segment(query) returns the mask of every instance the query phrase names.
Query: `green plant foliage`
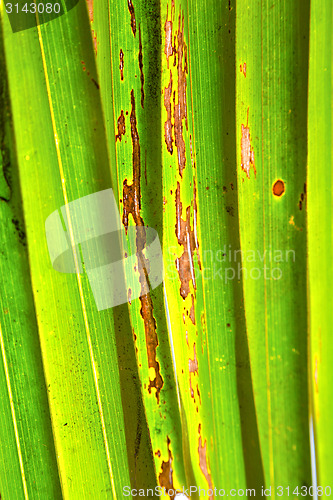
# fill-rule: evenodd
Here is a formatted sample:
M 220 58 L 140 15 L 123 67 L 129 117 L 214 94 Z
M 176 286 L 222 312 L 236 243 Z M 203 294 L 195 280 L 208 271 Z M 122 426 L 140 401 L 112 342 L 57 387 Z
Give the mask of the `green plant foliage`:
M 15 11 L 7 16 L 5 3 L 0 5 L 0 224 L 0 499 L 41 499 L 122 498 L 125 485 L 135 493 L 160 486 L 164 498 L 174 500 L 177 490 L 201 487 L 212 500 L 215 488 L 232 497 L 230 490 L 252 488 L 260 497 L 262 487 L 271 488 L 271 496 L 313 497 L 308 490 L 314 480 L 321 486 L 330 486 L 332 471 L 330 333 L 332 321 L 332 171 L 332 6 L 330 1 L 234 0 L 94 0 L 61 1 L 62 15 L 47 17 L 47 13 L 24 14 L 24 2 L 14 31 Z M 120 218 L 107 214 L 124 236 L 118 240 L 119 283 L 126 284 L 127 303 L 98 311 L 83 243 L 76 241 L 75 228 L 78 221 L 69 204 L 112 187 Z M 59 215 L 73 270 L 53 268 L 45 223 L 51 214 Z M 156 230 L 163 254 L 163 282 L 147 293 L 145 282 L 150 280 L 149 228 Z M 309 424 L 313 419 L 318 478 L 311 478 Z M 99 262 L 113 249 L 89 240 Z M 127 272 L 129 253 L 138 255 L 130 276 Z M 109 299 L 110 287 L 104 281 L 99 292 Z M 135 280 L 141 296 L 132 290 Z M 192 490 L 192 500 L 200 496 Z

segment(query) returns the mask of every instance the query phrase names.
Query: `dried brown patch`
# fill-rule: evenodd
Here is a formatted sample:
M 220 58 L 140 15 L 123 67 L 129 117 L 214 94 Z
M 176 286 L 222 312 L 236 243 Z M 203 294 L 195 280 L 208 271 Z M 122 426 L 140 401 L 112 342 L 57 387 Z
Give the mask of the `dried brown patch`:
M 153 368 L 155 375 L 154 379 L 149 381 L 148 390 L 150 394 L 152 388 L 156 388 L 156 394 L 157 402 L 159 402 L 159 395 L 164 383 L 160 371 L 160 365 L 156 358 L 156 353 L 158 342 L 156 327 L 156 323 L 153 312 L 153 305 L 150 293 L 146 293 L 146 285 L 149 281 L 148 276 L 148 272 L 149 264 L 143 253 L 146 243 L 145 231 L 137 231 L 136 245 L 138 257 L 138 265 L 139 279 L 141 286 L 141 298 L 140 296 L 141 308 L 140 313 L 144 321 L 145 334 L 149 368 Z M 132 108 L 130 117 L 132 146 L 133 182 L 130 186 L 125 178 L 123 185 L 123 223 L 127 232 L 129 215 L 132 215 L 135 224 L 140 228 L 144 227 L 144 222 L 141 216 L 141 189 L 140 185 L 141 169 L 141 162 L 140 143 L 137 125 L 134 92 L 132 89 L 131 94 L 131 102 Z
M 172 20 L 166 20 L 164 28 L 165 32 L 165 47 L 164 51 L 167 59 L 167 64 L 169 68 L 169 57 L 172 56 L 173 52 L 172 37 L 172 31 L 173 25 Z
M 163 488 L 165 488 L 167 493 L 171 490 L 173 491 L 173 495 L 169 495 L 171 499 L 175 499 L 175 493 L 173 483 L 173 474 L 172 463 L 173 459 L 170 447 L 171 442 L 168 436 L 167 438 L 168 450 L 168 459 L 167 461 L 163 461 L 161 467 L 162 470 L 159 475 L 159 485 Z
M 194 357 L 193 359 L 189 358 L 189 375 L 190 387 L 191 397 L 194 398 L 194 391 L 192 385 L 192 373 L 195 377 L 196 374 L 198 374 L 198 362 L 196 354 L 196 347 L 195 342 L 193 345 Z
M 199 460 L 199 465 L 201 470 L 207 481 L 210 490 L 213 490 L 213 486 L 212 482 L 211 475 L 208 470 L 207 457 L 207 441 L 205 440 L 203 446 L 202 444 L 201 429 L 201 425 L 199 425 L 199 442 L 198 446 Z M 213 496 L 212 494 L 209 498 L 213 500 Z
M 131 17 L 131 26 L 134 37 L 136 34 L 136 25 L 135 12 L 133 4 L 131 0 L 128 0 L 128 7 Z
M 179 22 L 177 36 L 177 59 L 178 81 L 178 103 L 175 105 L 174 114 L 175 143 L 177 148 L 178 158 L 179 173 L 181 177 L 186 164 L 185 143 L 183 133 L 183 121 L 185 120 L 186 129 L 188 128 L 187 121 L 187 114 L 186 91 L 187 87 L 186 76 L 188 72 L 187 61 L 187 47 L 184 38 L 184 15 L 179 14 Z
M 251 139 L 249 127 L 242 124 L 241 127 L 242 134 L 241 141 L 241 166 L 242 170 L 246 173 L 247 177 L 250 178 L 250 170 L 252 166 L 254 173 L 255 177 L 256 175 L 255 160 L 253 147 L 251 145 Z
M 191 320 L 194 326 L 196 324 L 195 317 L 195 313 L 194 300 L 194 296 L 195 295 L 191 294 L 192 304 L 190 311 L 189 316 Z
M 170 70 L 170 80 L 169 85 L 165 88 L 164 95 L 164 104 L 167 114 L 167 119 L 164 125 L 165 135 L 165 140 L 169 153 L 172 155 L 173 151 L 172 120 L 171 122 L 172 114 L 171 100 L 172 92 L 172 74 Z
M 125 80 L 124 79 L 124 54 L 121 48 L 120 50 L 120 63 L 119 67 L 121 76 L 121 81 Z
M 144 91 L 144 82 L 143 63 L 143 59 L 142 42 L 141 31 L 141 27 L 139 24 L 139 53 L 138 57 L 140 74 L 141 88 L 141 105 L 143 109 L 144 107 L 144 100 L 145 96 Z
M 121 110 L 121 113 L 117 121 L 118 134 L 116 136 L 116 143 L 117 141 L 117 140 L 121 141 L 123 135 L 125 135 L 126 131 L 125 122 L 125 118 L 123 110 Z
M 283 181 L 279 179 L 274 184 L 272 189 L 273 193 L 273 195 L 279 197 L 283 195 L 285 191 L 285 185 Z
M 180 292 L 183 299 L 187 297 L 190 291 L 190 283 L 191 281 L 195 290 L 196 288 L 193 254 L 196 251 L 200 267 L 199 244 L 197 238 L 197 231 L 196 227 L 197 215 L 196 192 L 196 186 L 194 182 L 194 199 L 192 203 L 193 209 L 193 228 L 191 228 L 190 213 L 191 215 L 191 208 L 189 205 L 186 209 L 186 219 L 183 221 L 182 214 L 182 203 L 180 199 L 180 183 L 177 181 L 177 186 L 175 199 L 176 209 L 176 222 L 175 229 L 178 243 L 183 246 L 184 250 L 180 258 L 176 258 L 176 265 L 181 283 Z

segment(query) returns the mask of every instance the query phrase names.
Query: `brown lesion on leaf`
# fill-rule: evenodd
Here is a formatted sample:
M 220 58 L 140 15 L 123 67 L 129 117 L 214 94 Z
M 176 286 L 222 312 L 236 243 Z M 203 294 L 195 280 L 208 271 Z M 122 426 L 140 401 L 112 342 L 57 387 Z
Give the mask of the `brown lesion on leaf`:
M 134 37 L 136 34 L 136 25 L 135 12 L 133 4 L 131 0 L 128 0 L 128 7 L 131 17 L 131 26 Z
M 197 383 L 197 392 L 199 400 L 200 406 L 201 404 L 201 394 Z
M 139 53 L 138 57 L 140 74 L 141 88 L 141 105 L 143 109 L 144 107 L 144 100 L 145 96 L 144 91 L 144 82 L 143 63 L 143 57 L 142 42 L 141 31 L 141 27 L 139 24 Z
M 93 7 L 94 0 L 87 0 L 88 11 L 90 23 L 92 24 L 94 20 L 94 5 Z M 92 36 L 95 53 L 97 54 L 97 38 L 95 30 L 92 29 L 91 32 L 92 32 Z
M 281 197 L 285 192 L 285 184 L 283 180 L 279 179 L 275 181 L 272 188 L 273 195 L 277 197 Z
M 252 166 L 255 175 L 256 177 L 256 172 L 254 154 L 253 148 L 251 145 L 251 138 L 250 134 L 249 127 L 242 125 L 241 152 L 241 166 L 242 170 L 246 173 L 247 177 L 250 178 L 250 170 Z
M 192 142 L 192 136 L 190 135 L 189 137 L 190 147 L 191 163 L 193 168 L 196 168 L 196 163 L 194 157 L 193 147 Z
M 193 359 L 189 358 L 189 377 L 190 389 L 191 397 L 194 398 L 194 391 L 192 385 L 192 375 L 194 376 L 198 374 L 198 362 L 196 354 L 196 346 L 194 342 L 193 347 L 194 354 L 193 355 Z
M 211 475 L 208 469 L 207 458 L 207 443 L 206 439 L 202 445 L 201 428 L 201 424 L 199 424 L 198 432 L 199 434 L 198 452 L 199 456 L 199 465 L 201 470 L 207 481 L 209 488 L 209 489 L 213 491 L 213 485 Z M 209 498 L 213 500 L 213 493 Z
M 185 120 L 186 129 L 188 129 L 187 114 L 186 92 L 187 84 L 186 77 L 188 72 L 187 55 L 187 46 L 184 39 L 184 15 L 179 14 L 179 20 L 177 36 L 177 49 L 176 53 L 178 81 L 178 102 L 174 108 L 174 120 L 175 144 L 177 148 L 178 158 L 179 173 L 181 177 L 186 164 L 185 143 L 183 135 L 183 121 Z
M 125 80 L 124 79 L 124 54 L 122 49 L 120 49 L 120 61 L 119 70 L 120 68 L 121 81 Z
M 246 71 L 247 65 L 246 67 L 246 62 L 245 62 L 242 64 L 244 65 L 240 64 L 240 72 L 243 73 L 243 74 L 246 79 Z
M 93 6 L 94 0 L 87 0 L 88 13 L 89 15 L 90 22 L 93 22 L 94 16 L 94 11 Z
M 117 121 L 118 134 L 116 135 L 115 139 L 121 141 L 123 135 L 125 135 L 126 131 L 125 122 L 125 118 L 123 110 L 121 110 L 121 113 Z
M 167 59 L 167 65 L 169 68 L 169 57 L 172 56 L 173 52 L 172 37 L 172 29 L 173 25 L 172 20 L 166 20 L 164 28 L 165 32 L 165 47 L 164 51 Z
M 165 45 L 164 52 L 166 56 L 167 62 L 167 66 L 169 69 L 169 57 L 173 56 L 174 51 L 173 42 L 173 30 L 174 8 L 174 1 L 172 1 L 171 12 L 171 18 L 169 21 L 169 4 L 167 7 L 167 12 L 166 19 L 164 27 L 165 35 Z
M 149 380 L 148 390 L 150 394 L 152 388 L 156 388 L 156 398 L 159 403 L 159 395 L 164 383 L 160 371 L 160 365 L 156 358 L 156 353 L 158 342 L 156 327 L 156 322 L 153 311 L 153 305 L 150 293 L 147 293 L 148 274 L 149 264 L 143 253 L 146 245 L 146 235 L 144 230 L 137 231 L 136 244 L 136 248 L 138 256 L 138 265 L 139 279 L 141 286 L 141 294 L 140 298 L 141 306 L 140 313 L 144 322 L 145 335 L 148 361 L 149 371 L 154 373 L 154 377 Z M 141 172 L 141 162 L 140 143 L 137 125 L 134 92 L 132 89 L 131 94 L 131 106 L 132 106 L 130 118 L 131 129 L 132 147 L 133 183 L 129 185 L 126 178 L 123 184 L 123 223 L 127 233 L 129 219 L 129 215 L 132 215 L 134 222 L 138 228 L 144 228 L 144 222 L 141 216 L 141 188 L 140 184 Z
M 169 495 L 171 499 L 174 499 L 176 495 L 175 489 L 173 483 L 173 471 L 172 466 L 173 458 L 172 453 L 170 447 L 171 442 L 169 437 L 167 437 L 168 455 L 168 460 L 162 462 L 161 468 L 161 472 L 159 474 L 159 485 L 166 490 Z
M 249 107 L 247 113 L 247 122 L 246 127 L 243 123 L 241 126 L 241 166 L 242 170 L 246 173 L 247 177 L 250 178 L 250 169 L 252 168 L 256 177 L 255 159 L 254 152 L 253 148 L 251 144 L 251 137 L 248 123 Z
M 167 119 L 164 125 L 165 135 L 165 140 L 169 154 L 173 154 L 173 144 L 172 127 L 173 129 L 171 118 L 172 120 L 172 108 L 171 104 L 172 90 L 172 84 L 173 86 L 172 78 L 172 73 L 170 70 L 170 80 L 169 85 L 165 88 L 164 93 L 164 104 L 167 114 Z
M 177 181 L 177 186 L 175 199 L 176 211 L 176 218 L 175 231 L 179 245 L 183 246 L 183 254 L 175 261 L 181 284 L 180 294 L 184 300 L 187 297 L 190 291 L 190 283 L 191 281 L 195 290 L 196 288 L 196 284 L 194 266 L 194 252 L 196 252 L 200 268 L 199 244 L 197 238 L 197 230 L 196 226 L 197 216 L 196 191 L 196 186 L 194 181 L 194 198 L 192 203 L 193 211 L 193 228 L 191 228 L 191 208 L 189 205 L 186 209 L 186 219 L 182 219 L 182 203 L 180 199 L 180 183 Z
M 194 326 L 196 324 L 195 317 L 195 311 L 194 300 L 194 296 L 192 293 L 191 296 L 192 303 L 189 315 L 190 319 Z
M 300 198 L 298 204 L 300 210 L 302 210 L 304 202 L 305 204 L 306 202 L 306 183 L 304 183 L 304 189 L 302 193 L 300 194 Z

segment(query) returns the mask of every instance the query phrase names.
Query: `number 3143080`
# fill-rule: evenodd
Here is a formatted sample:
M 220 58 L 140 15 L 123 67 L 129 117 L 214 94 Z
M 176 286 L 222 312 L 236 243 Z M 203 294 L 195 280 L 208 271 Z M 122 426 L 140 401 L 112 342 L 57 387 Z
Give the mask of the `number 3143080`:
M 8 14 L 15 13 L 23 12 L 28 13 L 35 13 L 37 12 L 41 14 L 44 13 L 50 14 L 52 13 L 59 14 L 62 6 L 58 3 L 53 4 L 51 3 L 40 3 L 36 4 L 36 3 L 25 4 L 20 8 L 19 4 L 6 3 L 6 11 Z

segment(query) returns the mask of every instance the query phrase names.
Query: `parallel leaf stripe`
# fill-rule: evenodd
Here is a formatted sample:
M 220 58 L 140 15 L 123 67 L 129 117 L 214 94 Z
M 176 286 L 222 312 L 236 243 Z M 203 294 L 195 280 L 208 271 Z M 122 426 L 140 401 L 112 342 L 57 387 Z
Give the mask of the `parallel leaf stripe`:
M 6 355 L 4 342 L 1 325 L 0 323 L 0 341 L 1 351 L 3 362 L 6 380 L 11 411 L 14 429 L 18 455 L 21 473 L 22 482 L 23 486 L 25 500 L 28 500 L 29 498 L 26 479 L 21 449 L 20 440 L 17 423 L 14 404 L 12 391 L 11 386 L 10 377 Z
M 67 218 L 69 227 L 70 239 L 72 247 L 80 298 L 84 320 L 93 375 L 99 411 L 108 466 L 109 473 L 112 487 L 113 498 L 117 498 L 115 487 L 107 435 L 102 404 L 95 361 L 92 344 L 90 332 L 82 285 L 79 267 L 78 257 L 75 244 L 73 231 L 68 204 L 68 197 L 65 184 L 65 179 L 62 162 L 54 113 L 47 67 L 43 42 L 40 26 L 38 22 L 38 13 L 37 15 L 37 27 L 46 84 L 51 118 L 54 135 L 57 156 L 61 180 Z

